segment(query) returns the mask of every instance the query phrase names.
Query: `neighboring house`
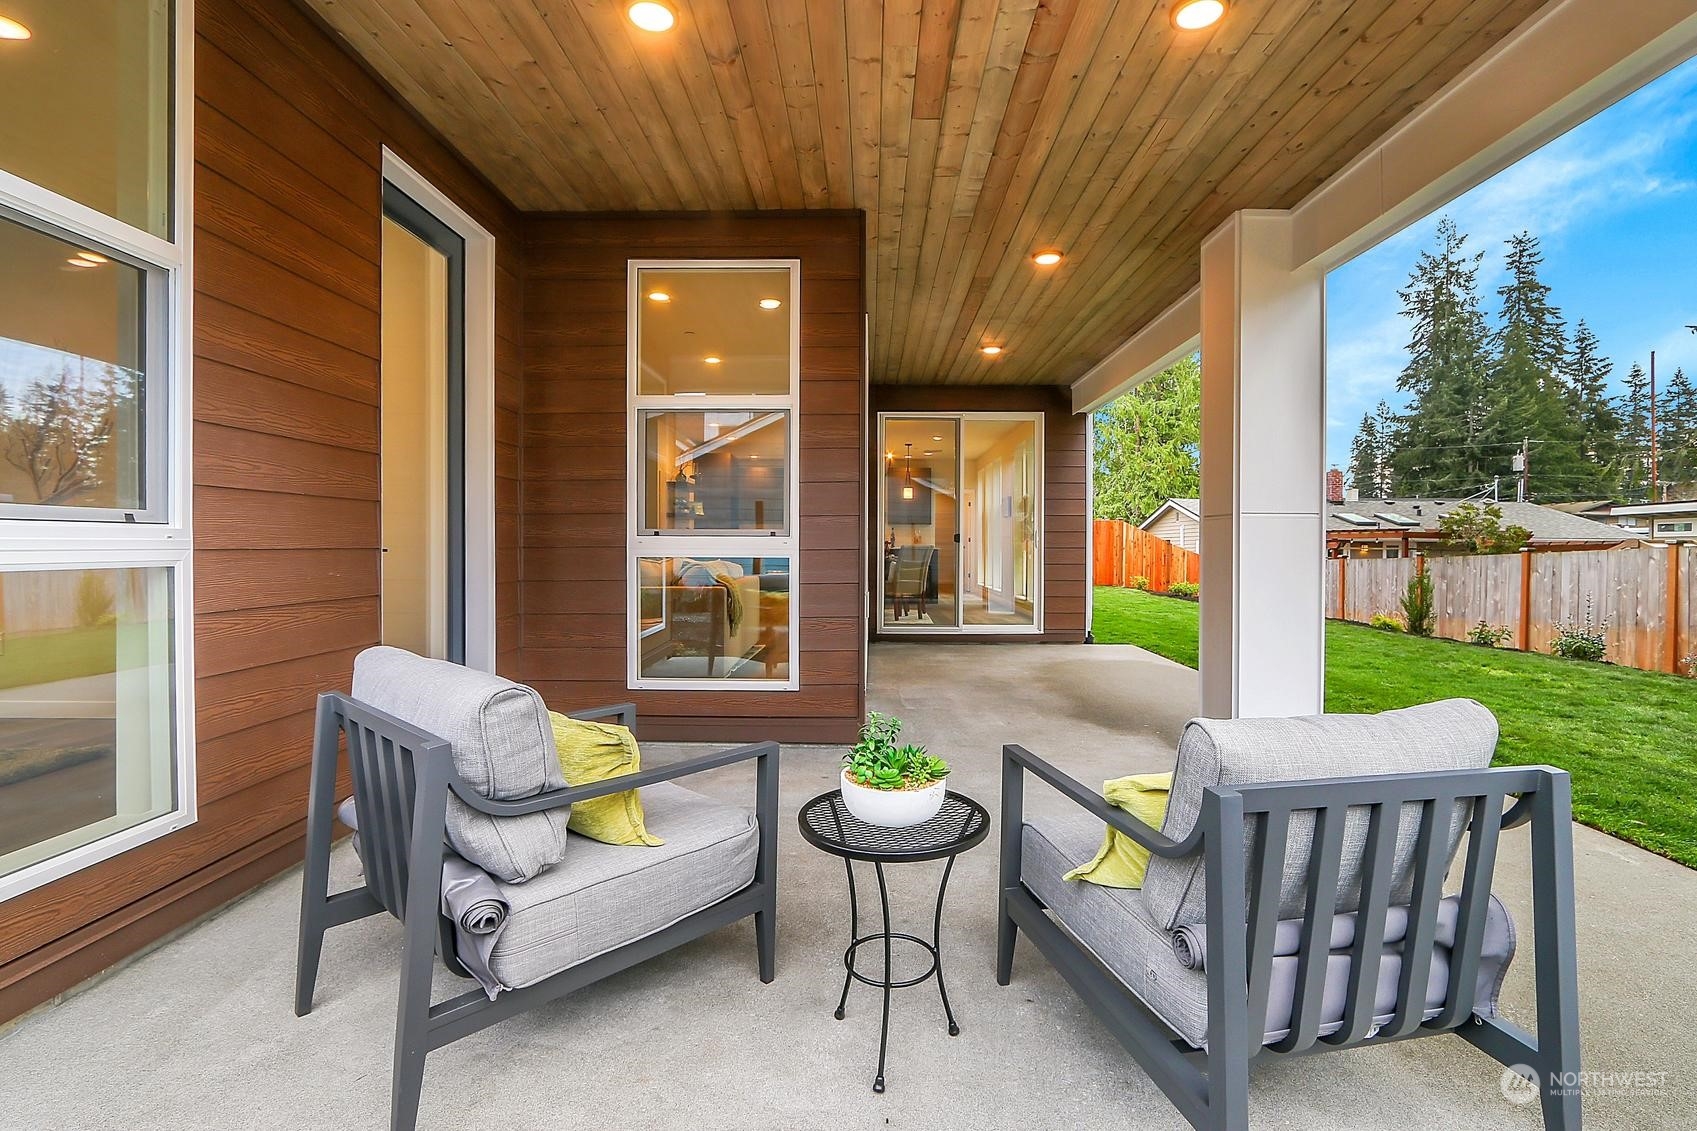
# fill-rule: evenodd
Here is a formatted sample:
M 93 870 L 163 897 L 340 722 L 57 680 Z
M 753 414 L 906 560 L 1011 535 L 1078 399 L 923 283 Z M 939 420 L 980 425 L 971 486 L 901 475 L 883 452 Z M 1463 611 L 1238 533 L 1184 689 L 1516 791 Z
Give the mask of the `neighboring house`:
M 1327 555 L 1334 557 L 1401 557 L 1417 551 L 1429 554 L 1457 552 L 1444 544 L 1440 519 L 1471 500 L 1476 507 L 1495 506 L 1501 509 L 1503 526 L 1520 525 L 1531 532 L 1530 546 L 1546 550 L 1605 549 L 1637 543 L 1638 537 L 1620 528 L 1543 504 L 1519 502 L 1490 503 L 1476 500 L 1417 498 L 1409 499 L 1359 499 L 1328 503 L 1326 525 Z
M 1165 502 L 1141 524 L 1141 528 L 1158 537 L 1192 552 L 1199 552 L 1200 504 L 1197 498 L 1170 498 Z
M 1611 524 L 1636 536 L 1661 542 L 1697 542 L 1697 498 L 1637 504 L 1625 504 L 1608 501 L 1567 504 L 1561 509 L 1575 508 L 1569 512 L 1600 522 Z

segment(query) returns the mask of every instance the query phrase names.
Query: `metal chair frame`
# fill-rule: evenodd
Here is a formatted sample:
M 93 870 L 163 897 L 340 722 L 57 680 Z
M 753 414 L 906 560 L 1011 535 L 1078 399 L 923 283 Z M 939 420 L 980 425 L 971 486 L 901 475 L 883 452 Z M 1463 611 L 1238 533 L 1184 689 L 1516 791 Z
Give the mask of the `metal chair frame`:
M 1263 1056 L 1303 1054 L 1454 1032 L 1504 1065 L 1531 1068 L 1549 1131 L 1578 1131 L 1582 1127 L 1570 783 L 1567 773 L 1548 767 L 1513 767 L 1298 781 L 1204 790 L 1200 819 L 1185 840 L 1174 841 L 1120 809 L 1021 746 L 1004 746 L 997 981 L 1009 985 L 1017 934 L 1023 930 L 1198 1131 L 1247 1131 L 1250 1060 Z M 1027 772 L 1160 857 L 1204 859 L 1208 1047 L 1198 1051 L 1177 1037 L 1056 923 L 1020 877 L 1024 782 Z M 1537 1014 L 1535 1036 L 1502 1017 L 1476 1014 L 1474 995 L 1500 831 L 1531 825 Z M 1263 1044 L 1286 844 L 1292 814 L 1305 811 L 1315 814 L 1290 1033 L 1274 1044 Z M 1323 1037 L 1319 1031 L 1334 901 L 1339 879 L 1345 817 L 1353 807 L 1369 811 L 1360 901 L 1342 1028 Z M 1394 1016 L 1381 1027 L 1374 1025 L 1374 1004 L 1400 815 L 1404 805 L 1420 806 L 1411 900 Z M 1437 919 L 1450 860 L 1447 817 L 1465 804 L 1469 831 L 1447 999 L 1438 1015 L 1427 1020 L 1425 994 L 1436 944 Z
M 414 1131 L 427 1053 L 510 1017 L 572 992 L 750 915 L 754 916 L 760 981 L 771 983 L 775 968 L 778 774 L 778 744 L 768 741 L 708 754 L 677 764 L 510 801 L 493 801 L 479 795 L 456 773 L 449 742 L 337 692 L 319 695 L 308 807 L 306 857 L 299 930 L 295 1011 L 301 1017 L 310 1011 L 326 930 L 386 911 L 405 926 L 391 1094 L 391 1131 Z M 439 911 L 447 797 L 450 792 L 474 810 L 497 817 L 537 813 L 753 759 L 756 763 L 757 862 L 754 880 L 740 891 L 661 930 L 564 969 L 531 986 L 505 991 L 491 1001 L 479 987 L 438 1003 L 431 1002 L 432 968 L 438 956 L 455 975 L 467 976 L 455 953 L 453 926 Z M 340 742 L 345 739 L 351 769 L 365 879 L 363 886 L 331 894 L 328 885 Z M 578 719 L 615 719 L 629 727 L 637 721 L 633 703 L 573 713 Z

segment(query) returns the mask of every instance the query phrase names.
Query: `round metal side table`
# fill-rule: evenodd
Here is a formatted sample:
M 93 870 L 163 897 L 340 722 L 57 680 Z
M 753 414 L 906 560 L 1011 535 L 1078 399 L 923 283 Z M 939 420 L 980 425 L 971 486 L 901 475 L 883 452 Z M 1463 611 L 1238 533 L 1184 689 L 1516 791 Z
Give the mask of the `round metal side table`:
M 850 987 L 855 980 L 884 991 L 878 1067 L 872 1091 L 884 1092 L 891 989 L 914 986 L 935 976 L 951 1037 L 960 1033 L 946 991 L 940 952 L 941 915 L 947 884 L 956 856 L 980 844 L 986 838 L 990 818 L 984 807 L 969 797 L 949 791 L 938 814 L 925 823 L 905 828 L 891 828 L 862 822 L 848 811 L 838 788 L 811 799 L 799 811 L 799 826 L 804 839 L 821 850 L 844 859 L 850 898 L 850 943 L 844 953 L 845 979 L 835 1018 L 843 1020 Z M 947 859 L 937 891 L 931 940 L 892 930 L 884 865 L 939 860 Z M 853 863 L 858 860 L 872 863 L 877 877 L 883 930 L 862 936 L 859 931 L 859 910 Z M 920 947 L 930 954 L 930 967 L 914 977 L 893 979 L 892 952 L 897 939 Z M 882 977 L 873 977 L 855 968 L 858 948 L 882 941 L 884 955 Z

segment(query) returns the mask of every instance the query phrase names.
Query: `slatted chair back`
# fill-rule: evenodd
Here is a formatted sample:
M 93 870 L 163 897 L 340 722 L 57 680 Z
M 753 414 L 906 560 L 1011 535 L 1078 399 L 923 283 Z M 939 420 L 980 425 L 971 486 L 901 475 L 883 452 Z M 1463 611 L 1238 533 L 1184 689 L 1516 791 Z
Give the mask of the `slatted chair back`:
M 444 804 L 452 757 L 449 742 L 345 695 L 325 695 L 320 715 L 320 742 L 336 743 L 338 735 L 343 740 L 351 773 L 361 857 L 368 889 L 385 910 L 404 922 L 409 888 L 415 814 L 421 783 L 435 795 L 429 802 L 439 811 Z
M 1282 1054 L 1406 1037 L 1420 1030 L 1453 1030 L 1473 1015 L 1500 830 L 1534 819 L 1552 807 L 1547 773 L 1534 769 L 1502 768 L 1292 782 L 1205 791 L 1204 841 L 1218 839 L 1219 851 L 1210 852 L 1207 900 L 1209 974 L 1238 993 L 1210 993 L 1210 1015 L 1248 988 L 1240 1038 L 1227 1018 L 1221 1035 L 1248 1041 L 1252 1053 L 1260 1050 L 1273 975 L 1278 921 L 1290 901 L 1289 853 L 1293 826 L 1312 824 L 1312 841 L 1295 853 L 1303 862 L 1300 877 L 1301 930 L 1288 1035 L 1267 1047 Z M 1463 812 L 1468 845 L 1457 900 L 1445 998 L 1435 1016 L 1429 1018 L 1428 986 L 1439 942 L 1440 906 L 1455 850 L 1451 836 L 1452 813 Z M 1342 1026 L 1323 1037 L 1320 1031 L 1335 918 L 1340 912 L 1339 891 L 1358 890 Z M 1394 905 L 1407 918 L 1392 1018 L 1381 1026 L 1374 1023 L 1388 918 Z M 1365 845 L 1355 862 L 1345 865 L 1345 821 L 1366 820 Z M 1399 851 L 1398 830 L 1410 809 L 1418 815 L 1413 843 Z M 1393 898 L 1393 880 L 1406 866 L 1412 869 L 1405 902 Z M 1505 812 L 1505 799 L 1520 796 Z

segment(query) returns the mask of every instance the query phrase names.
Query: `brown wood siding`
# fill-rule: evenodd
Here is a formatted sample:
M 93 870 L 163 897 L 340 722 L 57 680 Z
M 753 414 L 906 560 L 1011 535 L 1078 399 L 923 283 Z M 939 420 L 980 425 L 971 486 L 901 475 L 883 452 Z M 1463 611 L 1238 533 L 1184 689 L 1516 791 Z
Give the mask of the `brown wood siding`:
M 0 1022 L 16 1015 L 300 860 L 314 697 L 322 689 L 348 686 L 353 655 L 379 638 L 378 377 L 382 145 L 387 145 L 471 213 L 497 238 L 498 650 L 503 671 L 518 666 L 521 247 L 518 215 L 306 14 L 276 0 L 199 0 L 196 8 L 195 87 L 194 154 L 194 441 L 195 610 L 198 821 L 188 828 L 8 901 L 0 933 Z
M 1007 411 L 1044 413 L 1043 633 L 1036 635 L 940 633 L 935 636 L 907 632 L 885 639 L 947 639 L 958 642 L 1040 641 L 1077 643 L 1084 639 L 1087 611 L 1088 502 L 1086 497 L 1089 481 L 1087 434 L 1089 416 L 1072 413 L 1070 391 L 1066 387 L 961 385 L 948 386 L 874 385 L 871 390 L 872 421 L 869 431 L 875 435 L 877 413 Z M 875 516 L 880 472 L 875 442 L 866 447 L 862 461 L 868 484 L 864 500 Z M 865 552 L 869 563 L 881 561 L 881 535 L 872 522 L 867 529 Z M 876 616 L 868 622 L 871 634 L 878 636 Z
M 726 214 L 568 215 L 531 217 L 527 228 L 525 338 L 523 645 L 520 676 L 561 709 L 627 699 L 637 702 L 642 736 L 702 740 L 844 741 L 852 737 L 864 709 L 862 625 L 864 494 L 857 477 L 863 449 L 862 218 L 853 212 L 746 216 Z M 797 656 L 801 687 L 791 693 L 627 690 L 626 610 L 626 262 L 633 258 L 799 258 L 801 260 L 801 366 L 800 529 Z

